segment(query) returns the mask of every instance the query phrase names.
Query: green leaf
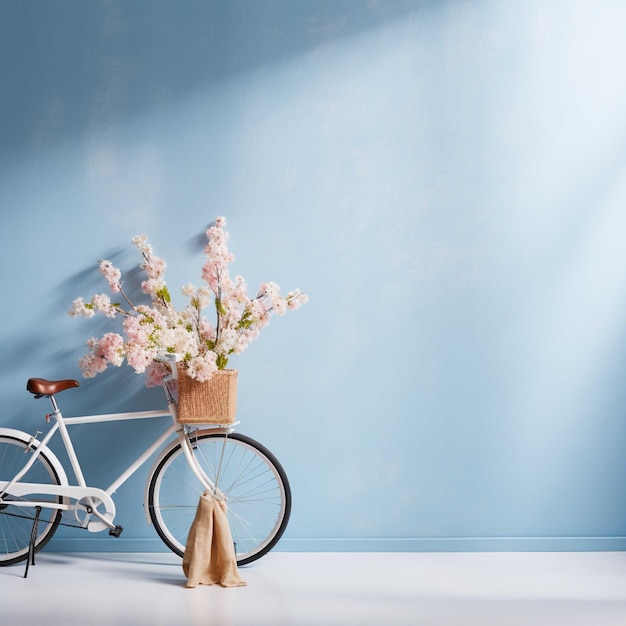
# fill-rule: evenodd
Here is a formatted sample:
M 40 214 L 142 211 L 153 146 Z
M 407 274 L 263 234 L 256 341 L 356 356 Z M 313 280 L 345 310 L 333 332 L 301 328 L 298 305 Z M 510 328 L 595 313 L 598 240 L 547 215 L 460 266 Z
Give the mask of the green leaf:
M 171 298 L 168 290 L 166 286 L 157 291 L 156 295 L 161 298 L 164 302 L 169 303 L 171 302 Z
M 238 322 L 237 329 L 247 329 L 251 327 L 254 323 L 254 321 L 251 317 L 250 311 L 245 311 Z
M 221 301 L 219 298 L 216 298 L 215 301 L 216 310 L 219 315 L 224 315 L 226 314 L 226 310 Z

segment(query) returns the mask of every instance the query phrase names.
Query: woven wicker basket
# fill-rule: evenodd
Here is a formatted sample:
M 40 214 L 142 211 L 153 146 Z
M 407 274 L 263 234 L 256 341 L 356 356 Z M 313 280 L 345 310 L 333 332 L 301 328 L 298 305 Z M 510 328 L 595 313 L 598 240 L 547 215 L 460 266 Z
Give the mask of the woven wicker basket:
M 185 369 L 179 363 L 178 370 L 178 422 L 188 424 L 229 424 L 235 422 L 237 393 L 238 370 L 218 370 L 207 382 L 200 382 L 188 376 Z

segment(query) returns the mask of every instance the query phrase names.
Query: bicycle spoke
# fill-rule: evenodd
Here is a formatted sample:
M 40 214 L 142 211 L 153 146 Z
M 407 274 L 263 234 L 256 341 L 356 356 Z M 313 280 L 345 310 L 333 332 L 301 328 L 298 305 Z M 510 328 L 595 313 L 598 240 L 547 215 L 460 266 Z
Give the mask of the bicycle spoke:
M 259 444 L 242 435 L 234 434 L 226 438 L 219 435 L 201 435 L 194 442 L 194 455 L 207 476 L 213 479 L 220 466 L 220 493 L 225 495 L 233 540 L 236 545 L 238 562 L 245 563 L 260 557 L 276 543 L 284 531 L 290 512 L 290 493 L 284 472 L 272 455 Z M 197 510 L 198 498 L 203 489 L 190 469 L 179 447 L 166 456 L 151 479 L 149 499 L 151 518 L 159 535 L 172 550 L 182 555 L 188 532 Z
M 27 556 L 33 530 L 33 523 L 35 519 L 35 507 L 25 504 L 41 502 L 43 506 L 36 529 L 35 550 L 39 550 L 51 537 L 60 522 L 61 512 L 58 508 L 48 508 L 45 504 L 61 504 L 61 497 L 41 496 L 34 493 L 24 497 L 12 497 L 8 494 L 3 498 L 0 510 L 0 566 L 18 562 Z M 9 435 L 0 435 L 0 474 L 5 485 L 24 465 L 29 458 L 23 454 L 27 451 L 26 443 Z M 41 452 L 23 479 L 24 482 L 51 484 L 59 484 L 59 479 L 45 454 Z

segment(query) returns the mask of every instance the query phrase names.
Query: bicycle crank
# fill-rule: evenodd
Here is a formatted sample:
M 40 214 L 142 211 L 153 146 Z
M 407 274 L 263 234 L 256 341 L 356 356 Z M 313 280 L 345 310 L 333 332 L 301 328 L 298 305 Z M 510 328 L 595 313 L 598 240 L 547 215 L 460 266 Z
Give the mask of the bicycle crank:
M 106 503 L 94 496 L 86 496 L 77 501 L 75 507 L 75 517 L 81 527 L 86 528 L 91 532 L 97 532 L 103 530 L 108 529 L 112 532 L 116 531 L 117 527 L 113 525 L 114 511 L 107 510 Z

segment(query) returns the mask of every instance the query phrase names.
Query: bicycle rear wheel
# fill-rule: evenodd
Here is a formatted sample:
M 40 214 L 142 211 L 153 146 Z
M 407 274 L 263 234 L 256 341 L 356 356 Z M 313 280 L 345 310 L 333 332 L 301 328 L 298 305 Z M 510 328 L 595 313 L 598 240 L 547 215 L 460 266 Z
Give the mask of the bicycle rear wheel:
M 0 566 L 10 565 L 24 560 L 28 557 L 29 547 L 36 512 L 33 506 L 22 507 L 20 499 L 7 496 L 0 498 Z M 26 455 L 27 445 L 25 441 L 3 434 L 0 438 L 0 485 L 5 484 L 22 468 L 28 459 Z M 34 551 L 40 550 L 50 539 L 58 527 L 61 517 L 61 509 L 41 507 Z M 21 481 L 26 482 L 60 485 L 60 480 L 53 466 L 43 451 Z M 30 502 L 35 501 L 62 503 L 62 497 L 32 494 L 27 497 Z
M 206 474 L 226 497 L 229 523 L 234 542 L 238 565 L 244 565 L 261 557 L 274 547 L 284 532 L 289 519 L 291 508 L 291 492 L 285 472 L 273 454 L 259 443 L 244 435 L 233 433 L 227 436 L 217 433 L 209 433 L 192 440 L 195 456 Z M 150 480 L 148 498 L 150 516 L 157 532 L 166 545 L 176 554 L 183 556 L 189 530 L 194 519 L 200 496 L 205 490 L 190 468 L 179 443 L 159 463 Z

